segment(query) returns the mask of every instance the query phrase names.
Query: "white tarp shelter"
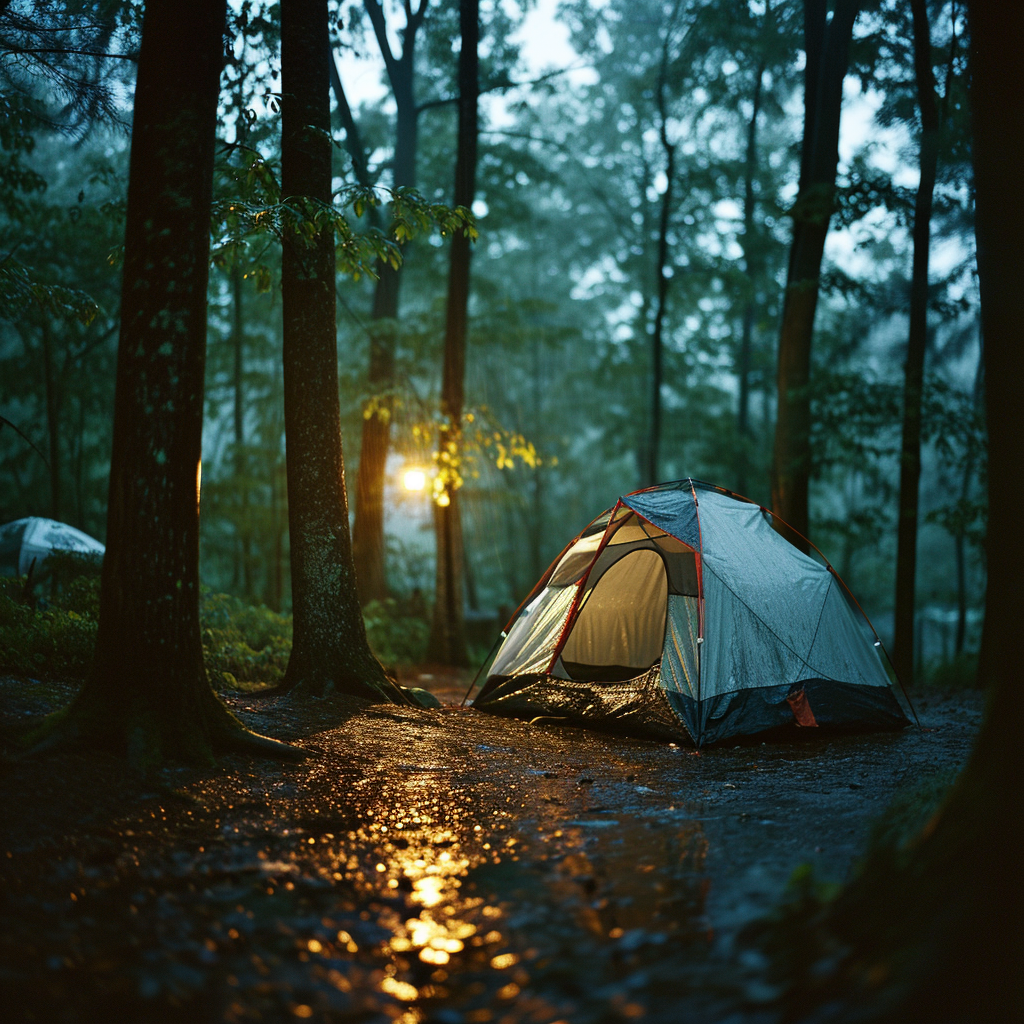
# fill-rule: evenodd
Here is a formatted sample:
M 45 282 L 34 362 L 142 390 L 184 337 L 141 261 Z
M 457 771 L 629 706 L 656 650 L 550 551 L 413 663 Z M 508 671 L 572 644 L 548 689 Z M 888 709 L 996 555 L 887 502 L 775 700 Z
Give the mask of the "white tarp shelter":
M 34 560 L 36 573 L 47 557 L 55 551 L 68 551 L 102 558 L 105 551 L 105 546 L 81 530 L 48 518 L 28 517 L 3 524 L 0 528 L 0 575 L 11 576 L 26 576 Z

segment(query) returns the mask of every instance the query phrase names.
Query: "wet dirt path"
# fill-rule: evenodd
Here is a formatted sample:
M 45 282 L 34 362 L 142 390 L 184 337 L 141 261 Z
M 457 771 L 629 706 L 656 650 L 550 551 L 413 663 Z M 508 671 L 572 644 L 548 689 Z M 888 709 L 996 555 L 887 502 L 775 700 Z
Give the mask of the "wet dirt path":
M 862 849 L 871 824 L 901 783 L 963 762 L 980 716 L 980 699 L 971 696 L 924 701 L 921 731 L 736 746 L 696 752 L 664 744 L 502 719 L 452 707 L 431 711 L 329 701 L 299 708 L 284 700 L 231 700 L 239 714 L 258 729 L 292 738 L 315 755 L 299 766 L 226 758 L 224 773 L 170 770 L 165 781 L 188 799 L 142 790 L 113 758 L 66 754 L 7 767 L 2 792 L 5 841 L 0 880 L 0 996 L 16 1020 L 286 1020 L 435 1022 L 439 1023 L 772 1020 L 757 956 L 734 942 L 740 927 L 771 909 L 797 865 L 811 863 L 818 878 L 841 881 Z

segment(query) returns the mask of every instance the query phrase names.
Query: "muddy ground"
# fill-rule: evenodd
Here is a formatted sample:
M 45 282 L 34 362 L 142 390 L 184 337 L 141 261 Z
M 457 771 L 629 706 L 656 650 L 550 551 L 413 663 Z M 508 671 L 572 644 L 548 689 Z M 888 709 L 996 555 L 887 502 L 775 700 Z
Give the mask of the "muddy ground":
M 455 706 L 465 681 L 426 672 L 405 680 L 432 689 L 448 704 L 437 710 L 408 709 L 340 699 L 298 705 L 285 698 L 230 697 L 229 704 L 252 728 L 297 742 L 313 756 L 299 765 L 228 756 L 214 770 L 168 769 L 160 786 L 144 786 L 112 755 L 64 752 L 3 764 L 0 791 L 0 1003 L 5 1021 L 344 1021 L 454 1024 L 649 1021 L 772 1023 L 778 1018 L 763 956 L 737 936 L 746 924 L 772 911 L 797 866 L 810 864 L 821 881 L 847 878 L 875 821 L 899 787 L 963 763 L 981 718 L 979 694 L 918 698 L 922 726 L 895 734 L 806 736 L 797 741 L 729 745 L 700 752 L 660 743 L 493 717 Z M 16 723 L 66 700 L 72 688 L 5 679 L 0 682 L 0 724 Z

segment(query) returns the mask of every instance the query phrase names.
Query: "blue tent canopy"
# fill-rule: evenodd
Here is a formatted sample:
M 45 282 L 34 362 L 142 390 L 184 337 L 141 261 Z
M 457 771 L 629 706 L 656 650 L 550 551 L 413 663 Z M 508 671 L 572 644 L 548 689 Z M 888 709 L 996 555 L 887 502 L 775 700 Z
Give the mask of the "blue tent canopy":
M 898 728 L 909 723 L 881 659 L 880 641 L 832 568 L 809 557 L 777 533 L 766 510 L 713 485 L 687 479 L 624 496 L 571 544 L 541 581 L 512 624 L 474 706 L 485 711 L 531 718 L 543 717 L 702 744 L 784 726 Z

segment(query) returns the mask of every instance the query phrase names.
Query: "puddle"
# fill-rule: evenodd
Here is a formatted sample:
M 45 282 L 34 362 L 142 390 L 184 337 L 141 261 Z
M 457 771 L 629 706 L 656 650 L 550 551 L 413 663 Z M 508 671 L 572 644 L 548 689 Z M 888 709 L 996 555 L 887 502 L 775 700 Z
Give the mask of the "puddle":
M 364 787 L 346 801 L 339 801 L 352 828 L 318 833 L 308 824 L 298 843 L 314 848 L 332 881 L 353 887 L 384 936 L 366 951 L 351 928 L 340 930 L 332 943 L 324 944 L 322 928 L 314 928 L 307 940 L 325 955 L 365 951 L 379 966 L 378 990 L 404 1007 L 401 1022 L 578 1021 L 639 1018 L 679 992 L 679 952 L 689 947 L 698 961 L 711 942 L 705 912 L 707 843 L 699 820 L 653 820 L 642 815 L 523 818 L 516 808 L 493 807 L 483 815 L 472 790 L 453 790 L 442 777 L 430 779 L 403 766 L 404 774 L 383 776 L 364 797 Z M 555 773 L 539 771 L 536 786 L 542 788 Z M 319 815 L 328 826 L 334 809 L 319 807 Z

